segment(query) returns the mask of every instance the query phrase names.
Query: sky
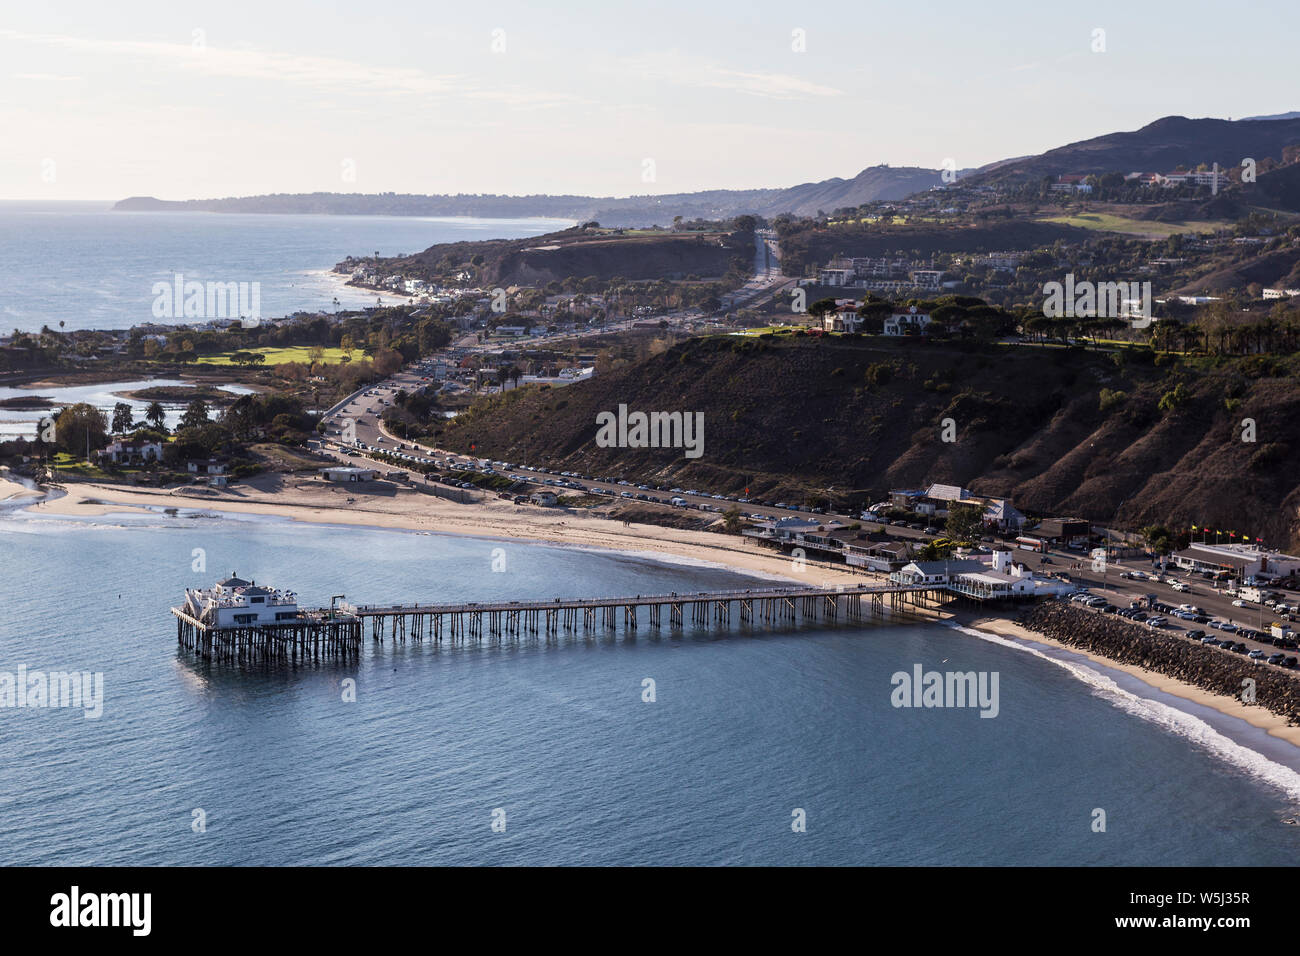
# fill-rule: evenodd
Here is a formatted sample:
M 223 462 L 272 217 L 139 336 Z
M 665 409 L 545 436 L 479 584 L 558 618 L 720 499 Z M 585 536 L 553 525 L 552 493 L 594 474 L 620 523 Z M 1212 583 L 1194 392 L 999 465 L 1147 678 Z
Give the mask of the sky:
M 1004 2 L 789 2 L 698 0 L 532 3 L 278 0 L 45 2 L 7 8 L 0 24 L 0 200 L 211 198 L 281 192 L 539 193 L 620 196 L 727 188 L 782 187 L 856 173 L 876 164 L 973 167 L 1177 115 L 1234 118 L 1300 109 L 1294 59 L 1300 3 Z

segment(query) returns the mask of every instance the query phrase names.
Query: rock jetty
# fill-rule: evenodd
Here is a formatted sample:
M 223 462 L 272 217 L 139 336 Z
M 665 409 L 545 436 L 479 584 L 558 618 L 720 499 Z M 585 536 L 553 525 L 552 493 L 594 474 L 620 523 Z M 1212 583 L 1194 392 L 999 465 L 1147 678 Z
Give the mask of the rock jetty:
M 1220 648 L 1201 644 L 1170 632 L 1149 629 L 1126 619 L 1094 612 L 1059 600 L 1038 604 L 1018 620 L 1023 626 L 1069 646 L 1125 664 L 1134 665 L 1186 682 L 1213 693 L 1243 699 L 1244 679 L 1254 680 L 1254 703 L 1287 718 L 1289 725 L 1300 725 L 1300 674 L 1248 658 Z

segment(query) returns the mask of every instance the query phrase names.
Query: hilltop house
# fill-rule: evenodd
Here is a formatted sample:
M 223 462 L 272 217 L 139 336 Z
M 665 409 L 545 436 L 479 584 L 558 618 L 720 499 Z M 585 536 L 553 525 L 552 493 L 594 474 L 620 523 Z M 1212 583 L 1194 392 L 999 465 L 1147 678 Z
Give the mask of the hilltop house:
M 919 312 L 916 306 L 911 306 L 907 313 L 895 313 L 883 321 L 883 334 L 893 336 L 916 335 L 924 334 L 931 321 L 931 314 Z
M 854 333 L 860 330 L 863 320 L 856 312 L 860 304 L 855 300 L 837 300 L 837 306 L 834 311 L 827 313 L 823 318 L 823 327 L 825 331 L 830 332 Z

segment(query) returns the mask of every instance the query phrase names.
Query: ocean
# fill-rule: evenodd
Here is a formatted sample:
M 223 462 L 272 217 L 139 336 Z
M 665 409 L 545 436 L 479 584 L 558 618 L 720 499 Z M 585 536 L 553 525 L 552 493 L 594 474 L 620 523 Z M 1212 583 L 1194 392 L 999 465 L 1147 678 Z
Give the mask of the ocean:
M 350 287 L 328 270 L 348 256 L 414 254 L 436 243 L 539 235 L 572 225 L 563 220 L 189 213 L 113 212 L 108 202 L 38 202 L 0 201 L 0 260 L 10 278 L 0 302 L 0 333 L 40 330 L 122 329 L 146 322 L 184 323 L 184 319 L 157 319 L 152 312 L 155 282 L 173 283 L 176 274 L 201 282 L 259 282 L 261 315 L 269 319 L 301 311 L 333 311 L 335 298 L 343 309 L 376 305 L 377 293 Z M 385 305 L 405 300 L 398 296 L 377 294 Z
M 239 669 L 201 662 L 178 650 L 169 609 L 184 591 L 231 574 L 295 590 L 306 605 L 326 605 L 336 593 L 361 604 L 705 590 L 756 580 L 705 564 L 537 544 L 183 512 L 72 520 L 11 510 L 0 518 L 0 674 L 55 669 L 103 674 L 102 717 L 88 720 L 79 709 L 0 707 L 0 835 L 10 864 L 590 864 L 1175 865 L 1292 864 L 1300 851 L 1296 757 L 1232 719 L 1177 708 L 1140 683 L 1080 665 L 1074 654 L 1044 654 L 940 624 L 670 632 L 651 629 L 520 643 L 365 645 L 360 662 Z M 893 675 L 923 669 L 998 674 L 998 714 L 985 719 L 976 708 L 896 708 Z

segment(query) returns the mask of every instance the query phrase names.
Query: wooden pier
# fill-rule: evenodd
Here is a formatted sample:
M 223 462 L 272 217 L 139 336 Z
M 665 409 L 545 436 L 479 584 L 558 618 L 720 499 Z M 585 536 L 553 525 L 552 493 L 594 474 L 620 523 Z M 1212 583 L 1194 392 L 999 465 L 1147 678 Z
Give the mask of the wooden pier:
M 621 624 L 625 632 L 634 633 L 643 622 L 651 628 L 683 629 L 687 626 L 728 628 L 734 620 L 742 624 L 785 627 L 814 622 L 832 625 L 842 621 L 850 624 L 911 608 L 932 608 L 954 596 L 943 585 L 909 585 L 889 584 L 841 588 L 813 587 L 785 587 L 597 598 L 450 604 L 340 605 L 340 611 L 359 620 L 369 618 L 372 641 L 383 643 L 386 635 L 394 643 L 433 641 L 459 642 L 578 632 L 615 632 Z
M 270 624 L 218 627 L 202 622 L 178 607 L 170 610 L 177 619 L 177 635 L 180 646 L 204 658 L 216 661 L 251 663 L 257 661 L 276 661 L 295 663 L 323 660 L 349 660 L 359 658 L 362 642 L 362 621 L 357 617 L 328 610 L 302 612 L 296 620 Z

